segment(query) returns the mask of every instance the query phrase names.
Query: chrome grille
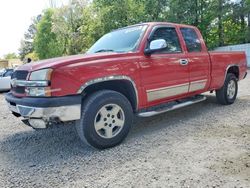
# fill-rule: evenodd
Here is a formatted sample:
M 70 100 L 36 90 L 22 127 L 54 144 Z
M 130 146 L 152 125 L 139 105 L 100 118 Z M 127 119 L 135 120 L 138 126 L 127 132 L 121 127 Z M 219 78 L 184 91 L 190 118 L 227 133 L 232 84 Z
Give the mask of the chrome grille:
M 11 79 L 12 77 L 12 79 L 21 80 L 26 80 L 29 72 L 27 71 L 15 71 L 12 75 Z M 17 87 L 12 87 L 12 89 L 11 89 L 14 93 L 21 94 L 25 94 L 25 87 L 15 86 Z

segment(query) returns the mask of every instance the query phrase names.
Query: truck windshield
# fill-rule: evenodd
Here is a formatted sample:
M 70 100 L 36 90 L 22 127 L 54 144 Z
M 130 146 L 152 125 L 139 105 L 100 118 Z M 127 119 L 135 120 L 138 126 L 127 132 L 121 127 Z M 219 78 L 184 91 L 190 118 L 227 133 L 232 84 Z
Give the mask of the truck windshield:
M 144 32 L 145 31 L 147 26 L 143 25 L 144 26 L 136 26 L 122 29 L 114 31 L 105 35 L 98 40 L 87 52 L 87 54 L 99 53 L 104 52 L 112 52 L 121 53 L 133 51 L 136 49 Z

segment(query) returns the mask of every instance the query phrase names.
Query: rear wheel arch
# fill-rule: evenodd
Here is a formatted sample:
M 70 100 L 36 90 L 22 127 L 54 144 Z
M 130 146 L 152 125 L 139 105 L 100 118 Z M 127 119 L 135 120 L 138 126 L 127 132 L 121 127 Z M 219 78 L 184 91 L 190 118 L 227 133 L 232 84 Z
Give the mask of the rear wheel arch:
M 85 98 L 91 95 L 91 94 L 101 90 L 112 90 L 120 93 L 124 95 L 129 101 L 134 111 L 138 111 L 138 102 L 139 104 L 138 93 L 137 88 L 135 83 L 130 77 L 124 76 L 111 76 L 109 77 L 105 77 L 91 80 L 87 82 L 79 89 L 78 93 L 83 95 L 83 98 Z
M 234 103 L 236 99 L 238 91 L 238 84 L 236 76 L 232 73 L 228 73 L 226 77 L 225 82 L 222 88 L 216 90 L 216 96 L 218 103 L 222 104 L 223 105 L 229 105 Z M 230 86 L 234 85 L 233 86 L 233 87 Z M 232 96 L 231 94 L 232 92 Z
M 236 65 L 229 65 L 226 70 L 226 72 L 225 79 L 226 77 L 229 73 L 231 73 L 235 75 L 237 79 L 239 79 L 239 75 L 240 69 L 239 71 L 239 66 L 235 64 Z

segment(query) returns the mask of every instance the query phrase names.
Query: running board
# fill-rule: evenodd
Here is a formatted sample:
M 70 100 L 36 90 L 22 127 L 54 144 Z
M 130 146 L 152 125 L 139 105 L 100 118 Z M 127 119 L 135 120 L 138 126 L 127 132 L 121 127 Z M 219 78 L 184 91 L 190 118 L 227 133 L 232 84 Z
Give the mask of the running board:
M 190 105 L 198 103 L 206 100 L 206 97 L 202 95 L 199 95 L 194 97 L 185 99 L 180 101 L 176 101 L 168 104 L 163 107 L 157 108 L 155 110 L 151 110 L 139 113 L 138 116 L 141 117 L 149 117 L 157 115 L 170 111 L 178 109 L 183 107 L 190 106 Z

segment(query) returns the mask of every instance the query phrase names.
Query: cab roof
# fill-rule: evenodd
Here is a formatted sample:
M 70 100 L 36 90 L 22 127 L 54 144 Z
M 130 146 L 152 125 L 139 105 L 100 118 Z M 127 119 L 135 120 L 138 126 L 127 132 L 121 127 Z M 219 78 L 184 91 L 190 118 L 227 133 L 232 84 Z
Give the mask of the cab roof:
M 132 27 L 146 25 L 151 26 L 164 25 L 168 25 L 174 27 L 185 27 L 192 28 L 196 28 L 195 26 L 184 24 L 180 24 L 169 22 L 142 22 L 144 23 L 140 23 L 132 25 L 131 25 L 124 27 L 113 30 L 114 31 L 121 30 L 119 29 L 124 29 Z

